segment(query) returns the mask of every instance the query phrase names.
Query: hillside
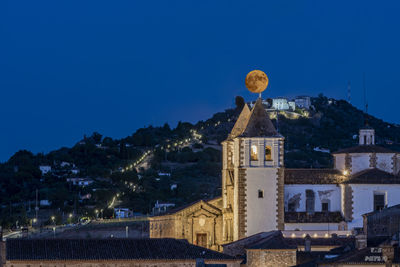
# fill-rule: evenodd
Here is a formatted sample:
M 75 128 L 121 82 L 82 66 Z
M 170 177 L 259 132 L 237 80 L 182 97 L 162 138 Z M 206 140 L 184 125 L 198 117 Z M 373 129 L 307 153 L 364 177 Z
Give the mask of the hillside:
M 172 202 L 178 206 L 202 198 L 210 198 L 220 194 L 220 185 L 221 155 L 219 143 L 227 137 L 240 111 L 237 107 L 215 114 L 212 118 L 193 124 L 181 122 L 173 129 L 167 124 L 161 127 L 149 127 L 139 129 L 131 136 L 118 140 L 96 133 L 84 138 L 71 148 L 62 148 L 46 154 L 33 154 L 28 151 L 18 151 L 5 163 L 0 165 L 1 208 L 0 212 L 1 224 L 8 228 L 17 221 L 21 224 L 27 223 L 27 218 L 33 216 L 36 188 L 38 191 L 40 200 L 49 200 L 51 205 L 40 210 L 51 210 L 56 216 L 57 222 L 62 222 L 64 214 L 71 213 L 92 216 L 112 216 L 115 205 L 130 207 L 136 212 L 148 213 L 157 201 Z M 285 166 L 295 168 L 323 168 L 332 167 L 332 159 L 329 153 L 314 151 L 315 147 L 332 151 L 357 144 L 358 129 L 363 126 L 365 116 L 368 120 L 369 125 L 375 128 L 378 144 L 400 151 L 400 127 L 365 114 L 345 101 L 329 99 L 321 95 L 312 99 L 312 107 L 307 117 L 292 118 L 283 112 L 279 113 L 278 122 L 273 118 L 273 123 L 278 126 L 280 132 L 285 138 Z M 93 183 L 85 186 L 74 185 L 66 181 L 68 177 L 90 178 Z M 51 170 L 45 174 L 40 171 L 39 166 L 50 166 Z M 103 210 L 102 214 L 95 214 L 96 210 Z

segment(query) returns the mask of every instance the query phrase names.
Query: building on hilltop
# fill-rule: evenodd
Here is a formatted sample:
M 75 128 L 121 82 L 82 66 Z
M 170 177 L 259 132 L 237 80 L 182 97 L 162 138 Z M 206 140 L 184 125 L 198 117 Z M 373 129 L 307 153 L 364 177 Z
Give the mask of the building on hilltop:
M 301 108 L 308 109 L 306 110 L 310 109 L 311 105 L 311 98 L 308 96 L 297 96 L 294 101 L 296 106 L 296 107 Z
M 222 250 L 222 245 L 263 232 L 276 230 L 295 231 L 324 231 L 329 235 L 337 230 L 350 235 L 352 229 L 363 226 L 362 215 L 389 206 L 400 204 L 400 153 L 375 145 L 375 131 L 370 127 L 361 128 L 359 145 L 334 152 L 334 169 L 290 169 L 284 167 L 284 137 L 277 132 L 262 104 L 262 100 L 258 99 L 251 111 L 246 104 L 227 139 L 222 142 L 222 188 L 221 197 L 209 201 L 203 200 L 170 212 L 166 216 L 150 217 L 150 237 L 169 237 L 186 239 L 191 243 L 218 250 Z

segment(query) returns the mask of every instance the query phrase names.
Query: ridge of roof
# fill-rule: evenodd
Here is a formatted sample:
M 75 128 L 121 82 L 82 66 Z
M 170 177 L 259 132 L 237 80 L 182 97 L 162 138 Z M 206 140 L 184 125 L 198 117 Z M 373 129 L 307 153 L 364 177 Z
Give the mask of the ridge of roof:
M 221 196 L 220 196 L 209 199 L 200 199 L 195 201 L 173 209 L 168 210 L 167 212 L 159 215 L 153 216 L 152 217 L 152 218 L 165 216 L 167 215 L 171 215 L 181 211 L 192 206 L 201 202 L 203 202 L 209 206 L 219 211 L 221 211 L 220 208 L 219 208 L 212 204 L 208 203 L 210 201 L 215 200 L 219 198 L 221 198 Z

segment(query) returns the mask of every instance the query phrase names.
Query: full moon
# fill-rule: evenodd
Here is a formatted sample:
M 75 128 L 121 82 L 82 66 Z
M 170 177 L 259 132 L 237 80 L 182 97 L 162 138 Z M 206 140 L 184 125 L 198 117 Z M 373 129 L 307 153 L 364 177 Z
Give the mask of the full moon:
M 253 70 L 247 74 L 245 81 L 246 86 L 250 92 L 256 93 L 260 93 L 262 92 L 266 89 L 268 85 L 268 81 L 269 81 L 267 76 L 263 71 L 257 70 Z

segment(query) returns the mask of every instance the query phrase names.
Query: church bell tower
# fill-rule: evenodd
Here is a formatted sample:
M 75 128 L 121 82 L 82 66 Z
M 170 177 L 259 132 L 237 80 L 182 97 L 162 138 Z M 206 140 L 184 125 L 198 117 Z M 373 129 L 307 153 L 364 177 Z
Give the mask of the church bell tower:
M 251 111 L 246 104 L 226 141 L 222 142 L 223 152 L 222 184 L 223 188 L 223 239 L 227 242 L 233 241 L 261 232 L 275 230 L 283 230 L 284 226 L 284 138 L 276 130 L 263 106 L 261 97 L 259 98 Z

